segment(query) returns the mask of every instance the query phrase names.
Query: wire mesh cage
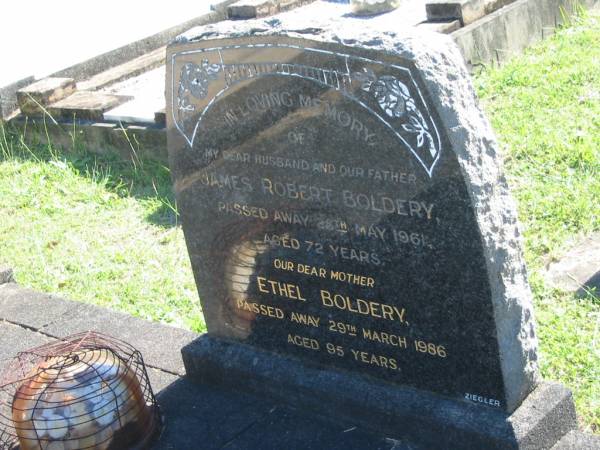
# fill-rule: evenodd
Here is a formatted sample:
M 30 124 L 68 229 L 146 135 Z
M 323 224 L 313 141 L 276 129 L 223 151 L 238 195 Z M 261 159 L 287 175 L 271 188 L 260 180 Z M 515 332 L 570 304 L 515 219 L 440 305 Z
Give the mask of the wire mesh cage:
M 20 353 L 0 372 L 0 450 L 74 450 L 82 449 L 109 450 L 144 449 L 149 445 L 160 429 L 161 419 L 155 397 L 152 391 L 141 353 L 127 343 L 96 332 L 87 332 L 68 337 L 62 340 Z

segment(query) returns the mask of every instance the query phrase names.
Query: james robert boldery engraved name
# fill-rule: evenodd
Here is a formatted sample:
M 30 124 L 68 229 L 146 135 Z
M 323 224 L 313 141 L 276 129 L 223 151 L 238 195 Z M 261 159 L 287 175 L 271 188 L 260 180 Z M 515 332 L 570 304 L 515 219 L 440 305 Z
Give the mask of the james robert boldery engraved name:
M 393 198 L 387 195 L 371 193 L 367 194 L 346 189 L 339 191 L 314 185 L 286 181 L 263 177 L 258 182 L 258 186 L 249 178 L 209 172 L 199 177 L 199 182 L 208 187 L 222 190 L 248 192 L 258 192 L 265 197 L 275 197 L 303 202 L 318 202 L 328 206 L 340 203 L 347 208 L 380 213 L 423 218 L 429 220 L 433 219 L 433 212 L 434 204 L 401 198 Z M 228 202 L 220 202 L 219 209 L 227 211 L 233 208 Z

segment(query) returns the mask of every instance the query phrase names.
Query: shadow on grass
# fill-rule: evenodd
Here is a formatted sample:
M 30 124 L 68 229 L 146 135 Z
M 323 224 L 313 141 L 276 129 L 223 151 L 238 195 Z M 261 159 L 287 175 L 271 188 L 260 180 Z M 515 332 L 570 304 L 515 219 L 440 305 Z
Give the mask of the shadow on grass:
M 0 161 L 13 160 L 42 162 L 61 161 L 71 167 L 76 174 L 93 182 L 101 184 L 106 190 L 123 198 L 128 197 L 133 197 L 140 200 L 148 200 L 158 205 L 145 217 L 149 223 L 166 228 L 178 225 L 178 215 L 172 185 L 169 168 L 162 163 L 154 160 L 140 158 L 134 155 L 128 161 L 115 153 L 99 154 L 86 151 L 83 146 L 75 143 L 70 150 L 60 149 L 48 143 L 26 143 L 22 136 L 15 130 L 0 123 Z

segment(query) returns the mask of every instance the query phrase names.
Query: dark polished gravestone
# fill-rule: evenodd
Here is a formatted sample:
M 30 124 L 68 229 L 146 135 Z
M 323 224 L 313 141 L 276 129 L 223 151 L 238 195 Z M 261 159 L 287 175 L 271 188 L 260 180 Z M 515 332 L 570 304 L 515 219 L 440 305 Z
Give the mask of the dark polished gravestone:
M 218 25 L 190 31 L 169 47 L 167 57 L 168 142 L 171 169 L 185 236 L 209 333 L 182 350 L 188 375 L 198 380 L 264 393 L 299 406 L 350 419 L 373 428 L 404 433 L 407 439 L 423 448 L 546 448 L 576 424 L 570 392 L 558 385 L 540 383 L 530 293 L 520 247 L 515 208 L 498 165 L 493 135 L 478 106 L 459 52 L 446 38 L 430 34 L 400 37 L 376 21 L 345 18 L 321 26 L 299 27 L 291 14 L 288 19 L 299 31 L 287 32 L 286 19 Z

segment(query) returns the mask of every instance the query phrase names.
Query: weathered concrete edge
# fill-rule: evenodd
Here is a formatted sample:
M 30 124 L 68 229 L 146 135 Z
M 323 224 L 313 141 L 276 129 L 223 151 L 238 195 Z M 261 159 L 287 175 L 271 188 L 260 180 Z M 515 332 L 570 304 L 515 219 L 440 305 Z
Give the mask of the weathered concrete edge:
M 176 36 L 191 27 L 198 26 L 215 22 L 226 19 L 226 6 L 236 0 L 223 0 L 218 2 L 214 10 L 208 13 L 172 27 L 150 36 L 130 43 L 116 49 L 91 58 L 87 60 L 54 73 L 49 76 L 58 77 L 71 77 L 79 81 L 126 62 L 158 48 L 168 42 Z
M 580 0 L 576 3 L 572 0 L 518 0 L 452 33 L 452 37 L 459 46 L 467 64 L 472 67 L 500 64 L 516 54 L 520 53 L 527 47 L 553 33 L 553 30 L 567 19 L 577 13 L 576 4 L 590 9 L 600 6 L 600 0 Z
M 30 76 L 0 88 L 0 124 L 5 120 L 9 119 L 18 108 L 17 91 L 22 88 L 34 82 L 34 76 Z
M 596 450 L 600 449 L 600 435 L 593 435 L 574 430 L 566 434 L 559 442 L 557 442 L 551 450 Z
M 503 7 L 516 0 L 427 0 L 425 5 L 426 9 L 427 19 L 433 21 L 453 19 L 458 19 L 464 25 L 474 22 L 482 17 Z
M 343 371 L 322 369 L 292 358 L 206 335 L 203 335 L 181 350 L 188 377 L 198 382 L 261 395 L 340 420 L 346 420 L 380 433 L 398 434 L 420 448 L 441 449 L 453 448 L 470 449 L 532 449 L 549 448 L 577 424 L 571 392 L 560 384 L 542 382 L 511 417 L 494 409 L 464 401 L 456 401 L 424 391 L 396 385 Z
M 98 331 L 125 340 L 143 353 L 147 368 L 162 372 L 170 376 L 184 376 L 183 364 L 177 355 L 177 349 L 196 339 L 198 334 L 190 331 L 163 324 L 151 322 L 120 312 L 81 302 L 70 300 L 51 294 L 42 293 L 19 285 L 12 281 L 0 284 L 0 320 L 39 334 L 51 339 L 60 339 L 72 334 L 90 330 Z M 160 340 L 151 343 L 145 342 L 148 336 L 160 336 Z
M 21 89 L 16 92 L 18 106 L 23 114 L 30 115 L 42 114 L 45 107 L 54 102 L 57 102 L 69 96 L 75 92 L 76 86 L 73 78 L 58 78 L 48 77 L 37 81 Z
M 150 36 L 127 44 L 118 48 L 96 56 L 48 75 L 47 77 L 68 77 L 73 78 L 77 81 L 81 81 L 94 75 L 143 55 L 164 45 L 176 36 L 189 28 L 227 19 L 226 7 L 237 0 L 221 0 L 215 5 L 215 9 L 208 13 L 172 27 Z M 0 88 L 0 121 L 8 119 L 18 108 L 16 97 L 17 90 L 34 82 L 34 77 L 30 76 L 9 85 Z
M 240 20 L 260 17 L 264 17 L 292 9 L 316 0 L 236 0 L 235 2 L 227 7 L 228 18 L 234 20 Z
M 489 29 L 496 26 L 505 28 L 506 24 L 504 16 L 510 14 L 510 10 L 504 8 L 470 25 L 450 34 L 458 45 L 467 63 L 471 68 L 475 66 L 492 64 L 504 61 L 516 53 L 520 52 L 527 46 L 535 42 L 541 37 L 547 37 L 559 22 L 555 22 L 561 16 L 553 14 L 552 25 L 531 28 L 531 33 L 536 33 L 540 36 L 535 38 L 528 37 L 525 43 L 516 46 L 510 51 L 504 51 L 499 48 L 494 50 L 489 43 L 493 42 Z M 115 125 L 108 123 L 92 123 L 78 122 L 81 139 L 85 143 L 87 151 L 103 154 L 108 149 L 122 155 L 129 160 L 131 155 L 128 140 L 110 139 L 106 143 L 102 136 Z M 137 136 L 147 143 L 142 150 L 144 154 L 165 164 L 168 162 L 166 148 L 166 135 L 163 122 L 158 128 L 149 127 L 136 129 Z M 34 129 L 29 131 L 31 139 L 43 142 L 47 139 L 42 129 L 38 134 Z M 583 0 L 588 7 L 600 7 L 600 0 Z M 518 9 L 520 3 L 529 2 L 540 4 L 539 0 L 519 0 L 511 6 Z M 67 149 L 73 145 L 69 140 L 64 147 L 59 144 L 65 139 L 59 139 L 54 145 Z M 17 129 L 22 128 L 23 122 L 19 119 L 12 121 Z M 23 87 L 33 81 L 33 76 L 18 84 Z M 0 93 L 0 101 L 9 102 L 7 94 Z M 508 36 L 504 33 L 499 42 L 507 42 Z M 550 0 L 548 1 L 566 3 L 571 0 Z M 16 106 L 16 97 L 13 91 L 13 102 Z M 520 15 L 516 14 L 513 18 L 518 19 Z M 143 136 L 150 133 L 148 138 Z M 504 49 L 509 48 L 503 44 Z M 236 0 L 227 0 L 231 2 Z
M 27 145 L 47 144 L 49 139 L 55 148 L 59 148 L 66 152 L 76 148 L 83 148 L 92 153 L 99 154 L 117 154 L 123 159 L 128 161 L 139 158 L 154 160 L 167 165 L 167 140 L 164 126 L 149 126 L 130 124 L 119 125 L 114 123 L 78 121 L 74 124 L 71 122 L 53 123 L 50 119 L 38 118 L 24 118 L 14 119 L 8 123 L 7 130 L 22 134 Z

